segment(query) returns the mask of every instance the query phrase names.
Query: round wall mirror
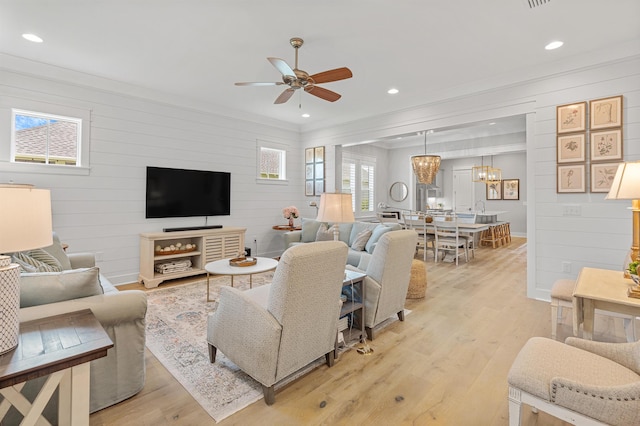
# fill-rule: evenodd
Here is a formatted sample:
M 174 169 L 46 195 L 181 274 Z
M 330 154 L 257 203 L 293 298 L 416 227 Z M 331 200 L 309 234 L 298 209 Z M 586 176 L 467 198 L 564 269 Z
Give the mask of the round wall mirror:
M 408 188 L 406 184 L 402 182 L 396 182 L 391 185 L 389 193 L 390 197 L 393 201 L 397 201 L 397 202 L 405 200 L 408 194 Z

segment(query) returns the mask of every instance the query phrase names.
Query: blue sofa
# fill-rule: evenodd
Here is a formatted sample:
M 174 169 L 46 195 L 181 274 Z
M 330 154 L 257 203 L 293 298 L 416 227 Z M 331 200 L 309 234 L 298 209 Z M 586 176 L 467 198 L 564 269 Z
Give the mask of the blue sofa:
M 390 231 L 402 229 L 400 223 L 396 223 L 352 222 L 354 223 L 344 223 L 338 224 L 339 234 L 339 240 L 344 242 L 349 248 L 347 263 L 353 266 L 358 266 L 362 253 L 372 253 L 380 237 L 385 233 Z M 329 228 L 334 225 L 329 222 L 321 222 L 314 219 L 302 218 L 302 229 L 297 231 L 290 231 L 283 234 L 285 250 L 292 246 L 316 241 L 318 237 L 322 238 L 327 236 L 318 233 L 323 223 Z M 367 230 L 371 231 L 371 235 L 367 240 L 363 247 L 355 244 L 359 234 Z

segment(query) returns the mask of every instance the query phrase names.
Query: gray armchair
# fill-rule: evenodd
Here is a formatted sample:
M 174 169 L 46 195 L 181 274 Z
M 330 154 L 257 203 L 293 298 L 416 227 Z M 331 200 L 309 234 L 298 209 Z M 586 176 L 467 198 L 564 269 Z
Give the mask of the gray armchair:
M 509 426 L 520 425 L 521 404 L 524 403 L 570 423 L 578 425 L 640 425 L 640 342 L 628 343 L 609 343 L 597 342 L 570 337 L 565 344 L 548 338 L 534 337 L 527 342 L 514 361 L 508 375 L 509 395 Z
M 284 251 L 275 271 L 272 283 L 246 291 L 240 291 L 231 287 L 222 287 L 218 306 L 215 312 L 209 316 L 207 338 L 211 363 L 215 361 L 217 349 L 223 353 L 242 370 L 262 384 L 266 403 L 271 406 L 275 401 L 274 384 L 324 355 L 328 366 L 333 366 L 338 322 L 341 304 L 340 299 L 348 248 L 342 241 L 326 241 L 295 246 Z
M 396 314 L 400 320 L 404 322 L 404 307 L 411 274 L 411 267 L 418 236 L 414 230 L 401 230 L 388 232 L 381 237 L 375 249 L 371 255 L 363 254 L 357 268 L 350 267 L 349 269 L 359 270 L 367 274 L 365 281 L 365 324 L 368 337 L 372 341 L 374 337 L 374 327 Z

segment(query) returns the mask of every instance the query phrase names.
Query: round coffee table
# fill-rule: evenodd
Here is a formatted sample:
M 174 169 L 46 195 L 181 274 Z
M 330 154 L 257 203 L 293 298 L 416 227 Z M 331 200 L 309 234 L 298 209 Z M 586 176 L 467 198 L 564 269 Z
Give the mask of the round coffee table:
M 277 267 L 278 261 L 272 258 L 258 257 L 254 257 L 257 261 L 256 265 L 246 266 L 231 266 L 228 259 L 217 260 L 206 264 L 205 269 L 207 272 L 207 302 L 214 301 L 216 300 L 210 298 L 209 285 L 209 280 L 210 274 L 217 275 L 227 275 L 231 276 L 231 285 L 233 288 L 233 278 L 237 275 L 249 275 L 250 279 L 250 288 L 252 288 L 252 275 L 255 274 L 269 271 L 274 269 Z

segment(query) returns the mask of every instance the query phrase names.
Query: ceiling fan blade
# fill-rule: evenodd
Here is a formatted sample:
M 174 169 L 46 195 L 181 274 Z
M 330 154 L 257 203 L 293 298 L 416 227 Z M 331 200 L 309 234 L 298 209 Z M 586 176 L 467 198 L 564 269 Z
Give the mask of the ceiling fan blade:
M 269 86 L 282 85 L 286 83 L 281 82 L 236 82 L 235 85 L 238 86 Z
M 291 76 L 295 77 L 296 75 L 292 68 L 283 60 L 278 58 L 270 57 L 268 58 L 267 58 L 276 69 L 284 76 Z
M 343 68 L 339 68 L 318 73 L 310 76 L 316 84 L 320 83 L 324 83 L 336 81 L 351 78 L 353 75 L 350 69 L 345 67 L 341 67 Z
M 327 101 L 334 102 L 341 98 L 341 95 L 335 92 L 316 86 L 307 86 L 304 90 L 308 93 Z
M 291 98 L 295 91 L 296 90 L 292 88 L 288 88 L 280 94 L 276 100 L 275 99 L 274 104 L 281 104 L 286 102 Z

